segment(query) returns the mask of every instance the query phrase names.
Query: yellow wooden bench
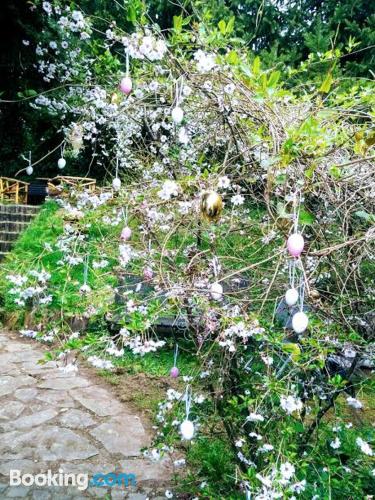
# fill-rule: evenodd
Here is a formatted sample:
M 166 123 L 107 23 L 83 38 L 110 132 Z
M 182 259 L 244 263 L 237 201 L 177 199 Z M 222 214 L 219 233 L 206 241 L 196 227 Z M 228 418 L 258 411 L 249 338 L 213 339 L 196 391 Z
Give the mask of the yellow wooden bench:
M 0 202 L 4 203 L 8 202 L 18 204 L 20 203 L 25 204 L 27 203 L 28 189 L 29 183 L 15 179 L 6 177 L 0 177 Z

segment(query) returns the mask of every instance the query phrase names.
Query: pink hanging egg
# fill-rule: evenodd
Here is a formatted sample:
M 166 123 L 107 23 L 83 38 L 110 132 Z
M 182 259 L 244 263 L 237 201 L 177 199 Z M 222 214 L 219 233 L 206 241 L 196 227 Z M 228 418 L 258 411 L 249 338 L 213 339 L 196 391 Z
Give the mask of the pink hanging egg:
M 127 77 L 122 78 L 122 79 L 119 86 L 120 91 L 126 95 L 128 95 L 131 93 L 132 87 L 132 82 L 131 78 L 126 76 Z
M 126 241 L 130 239 L 132 232 L 130 228 L 126 226 L 122 229 L 121 236 L 120 236 L 122 240 Z
M 302 235 L 298 233 L 293 233 L 295 234 L 290 235 L 287 241 L 287 248 L 291 256 L 296 257 L 300 256 L 304 248 L 304 239 Z
M 170 371 L 170 376 L 173 378 L 177 378 L 179 375 L 179 370 L 175 365 Z
M 148 281 L 152 279 L 153 277 L 153 272 L 151 268 L 147 267 L 146 267 L 143 272 L 143 276 L 146 281 Z

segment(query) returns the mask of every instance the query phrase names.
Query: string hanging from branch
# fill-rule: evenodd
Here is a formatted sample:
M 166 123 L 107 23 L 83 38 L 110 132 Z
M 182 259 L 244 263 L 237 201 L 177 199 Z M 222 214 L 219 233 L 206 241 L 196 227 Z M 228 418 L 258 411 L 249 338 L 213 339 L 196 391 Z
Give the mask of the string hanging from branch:
M 129 74 L 129 52 L 127 48 L 125 52 L 126 56 L 126 72 L 125 77 L 122 78 L 120 82 L 119 87 L 120 90 L 123 94 L 128 95 L 131 93 L 133 84 Z

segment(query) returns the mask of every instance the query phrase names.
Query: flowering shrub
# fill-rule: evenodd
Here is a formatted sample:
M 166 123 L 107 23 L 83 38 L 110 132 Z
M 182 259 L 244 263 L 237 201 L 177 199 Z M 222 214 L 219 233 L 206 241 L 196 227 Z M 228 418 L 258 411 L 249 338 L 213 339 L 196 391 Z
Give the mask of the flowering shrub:
M 59 234 L 41 246 L 41 260 L 53 282 L 46 293 L 44 270 L 28 274 L 40 284 L 30 289 L 24 277 L 10 276 L 17 305 L 23 307 L 28 296 L 38 296 L 34 309 L 44 300 L 49 309 L 41 329 L 57 322 L 65 335 L 64 352 L 78 348 L 87 353 L 89 362 L 101 369 L 114 370 L 130 350 L 134 356 L 147 357 L 170 346 L 170 341 L 157 336 L 158 325 L 167 319 L 175 336 L 173 341 L 194 356 L 194 367 L 180 377 L 178 390 L 169 389 L 157 412 L 158 430 L 152 457 L 181 448 L 190 449 L 221 437 L 231 458 L 228 476 L 239 478 L 224 486 L 257 498 L 320 498 L 370 493 L 374 477 L 372 431 L 369 425 L 357 426 L 358 412 L 368 410 L 366 400 L 373 382 L 359 370 L 372 367 L 369 311 L 374 301 L 372 278 L 375 231 L 373 225 L 373 137 L 364 122 L 372 116 L 369 87 L 353 87 L 346 96 L 329 81 L 299 94 L 283 88 L 280 72 L 261 69 L 261 63 L 236 47 L 226 49 L 225 39 L 202 30 L 184 29 L 178 18 L 170 36 L 164 39 L 156 27 L 144 26 L 130 35 L 111 23 L 99 43 L 93 22 L 79 11 L 54 3 L 42 2 L 53 41 L 47 31 L 36 50 L 39 57 L 38 70 L 57 88 L 34 99 L 32 106 L 61 118 L 66 160 L 86 149 L 92 151 L 92 160 L 116 180 L 99 194 L 75 191 L 61 194 L 59 217 L 65 221 Z M 209 475 L 197 473 L 190 484 L 189 493 L 215 498 Z M 78 319 L 98 329 L 78 337 L 72 333 Z M 304 234 L 300 251 L 285 241 L 291 233 Z M 119 85 L 123 77 L 132 78 L 132 86 L 121 93 Z M 298 290 L 294 304 L 284 296 L 287 289 Z M 308 323 L 296 325 L 296 314 Z

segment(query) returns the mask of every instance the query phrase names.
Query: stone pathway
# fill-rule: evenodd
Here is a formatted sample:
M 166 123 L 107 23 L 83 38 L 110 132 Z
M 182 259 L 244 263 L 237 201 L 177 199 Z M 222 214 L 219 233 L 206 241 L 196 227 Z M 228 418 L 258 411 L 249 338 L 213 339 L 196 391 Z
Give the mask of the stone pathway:
M 7 332 L 0 332 L 0 498 L 23 498 L 36 500 L 94 498 L 142 500 L 148 498 L 164 498 L 166 483 L 171 476 L 170 464 L 166 461 L 155 463 L 147 461 L 140 450 L 151 443 L 151 437 L 144 427 L 140 418 L 118 401 L 105 384 L 97 381 L 94 373 L 82 367 L 77 374 L 65 374 L 52 362 L 37 364 L 44 354 L 43 347 L 36 343 Z M 110 488 L 89 486 L 85 491 L 81 491 L 75 486 L 9 486 L 9 470 L 20 470 L 22 474 L 39 474 L 50 470 L 55 474 L 63 469 L 63 473 L 88 474 L 89 478 L 98 473 L 116 473 L 135 474 L 137 483 L 136 487 L 115 486 Z

